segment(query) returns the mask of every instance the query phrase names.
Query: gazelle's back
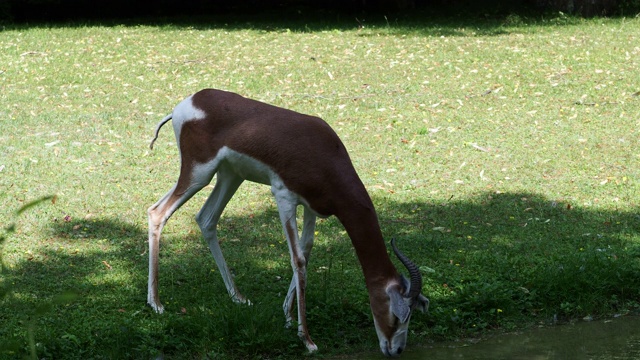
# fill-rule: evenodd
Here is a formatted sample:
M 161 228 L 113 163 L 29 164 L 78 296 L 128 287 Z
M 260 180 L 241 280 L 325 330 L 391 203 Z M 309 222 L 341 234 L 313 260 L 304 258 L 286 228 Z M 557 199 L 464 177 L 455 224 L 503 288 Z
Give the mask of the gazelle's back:
M 303 197 L 318 214 L 327 216 L 335 214 L 335 201 L 343 201 L 355 192 L 365 191 L 352 165 L 345 147 L 333 129 L 322 119 L 249 99 L 236 94 L 220 90 L 206 89 L 198 92 L 187 99 L 194 108 L 201 111 L 183 112 L 200 116 L 202 118 L 183 119 L 178 135 L 182 155 L 203 163 L 214 157 L 223 146 L 251 157 L 268 166 L 281 177 L 286 186 L 292 191 Z M 306 169 L 292 173 L 289 169 Z M 336 189 L 344 189 L 345 193 L 340 194 Z M 317 185 L 326 183 L 326 189 Z M 174 126 L 181 121 L 174 120 Z

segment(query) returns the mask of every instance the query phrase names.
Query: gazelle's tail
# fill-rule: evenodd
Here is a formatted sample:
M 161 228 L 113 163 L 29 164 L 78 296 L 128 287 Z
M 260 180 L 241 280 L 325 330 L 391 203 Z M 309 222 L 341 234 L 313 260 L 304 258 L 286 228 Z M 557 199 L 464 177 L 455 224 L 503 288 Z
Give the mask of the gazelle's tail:
M 159 133 L 159 132 L 163 125 L 164 125 L 169 121 L 172 119 L 173 114 L 170 114 L 163 118 L 161 122 L 159 122 L 157 126 L 155 131 L 155 135 L 153 139 L 151 140 L 150 145 L 150 149 L 153 149 L 153 145 L 156 140 L 157 140 Z

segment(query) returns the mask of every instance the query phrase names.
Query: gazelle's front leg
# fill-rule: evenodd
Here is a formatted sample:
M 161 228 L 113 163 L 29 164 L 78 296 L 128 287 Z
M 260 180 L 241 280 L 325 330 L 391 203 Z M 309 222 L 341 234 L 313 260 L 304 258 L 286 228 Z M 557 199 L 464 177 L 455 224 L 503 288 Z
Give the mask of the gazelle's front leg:
M 298 335 L 306 346 L 309 352 L 317 351 L 317 347 L 310 337 L 308 330 L 306 318 L 306 305 L 305 300 L 306 278 L 306 259 L 304 255 L 304 249 L 301 248 L 298 236 L 296 217 L 296 208 L 298 204 L 298 196 L 286 189 L 282 183 L 277 184 L 272 184 L 272 190 L 277 202 L 280 217 L 290 252 L 293 271 L 293 278 L 295 282 L 298 316 Z
M 221 250 L 217 236 L 217 224 L 225 207 L 243 181 L 244 180 L 224 165 L 219 168 L 217 175 L 216 184 L 211 194 L 196 217 L 197 222 L 208 245 L 217 265 L 229 294 L 234 302 L 239 303 L 246 303 L 247 301 L 239 292 L 227 265 Z
M 299 248 L 302 250 L 305 260 L 305 265 L 308 264 L 311 250 L 313 245 L 316 221 L 316 215 L 310 209 L 305 206 L 304 209 L 302 234 L 298 243 Z M 297 279 L 294 272 L 287 294 L 284 301 L 283 306 L 286 322 L 286 327 L 290 327 L 293 319 L 294 301 L 295 300 Z

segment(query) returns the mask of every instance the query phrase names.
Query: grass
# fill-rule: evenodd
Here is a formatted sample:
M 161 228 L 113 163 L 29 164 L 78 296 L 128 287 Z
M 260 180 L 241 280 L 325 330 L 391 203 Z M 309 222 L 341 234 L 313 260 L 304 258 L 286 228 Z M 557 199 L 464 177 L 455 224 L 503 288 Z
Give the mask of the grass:
M 203 87 L 217 87 L 326 119 L 342 138 L 376 205 L 385 237 L 396 237 L 401 248 L 421 266 L 424 277 L 423 293 L 431 299 L 431 313 L 412 317 L 409 346 L 572 319 L 636 312 L 640 300 L 639 169 L 640 84 L 636 77 L 640 52 L 634 35 L 640 30 L 640 19 L 576 19 L 561 17 L 539 20 L 511 16 L 504 19 L 430 19 L 421 23 L 406 19 L 370 19 L 362 29 L 356 21 L 271 23 L 252 19 L 215 19 L 172 23 L 80 24 L 7 27 L 0 33 L 0 193 L 2 226 L 9 225 L 19 207 L 49 194 L 57 197 L 22 213 L 2 250 L 1 288 L 8 291 L 0 301 L 0 358 L 29 357 L 33 349 L 39 358 L 150 358 L 160 354 L 172 359 L 213 358 L 287 358 L 305 353 L 294 331 L 285 329 L 281 305 L 292 272 L 274 204 L 267 187 L 245 183 L 225 212 L 218 234 L 241 291 L 255 303 L 252 307 L 232 305 L 193 218 L 208 193 L 204 191 L 175 214 L 165 230 L 161 249 L 160 293 L 168 312 L 159 316 L 146 306 L 146 208 L 163 195 L 177 178 L 179 166 L 173 135 L 163 132 L 152 153 L 147 147 L 156 123 L 184 97 Z M 333 217 L 320 222 L 309 270 L 308 309 L 311 334 L 321 350 L 318 357 L 378 350 L 362 275 L 345 231 Z

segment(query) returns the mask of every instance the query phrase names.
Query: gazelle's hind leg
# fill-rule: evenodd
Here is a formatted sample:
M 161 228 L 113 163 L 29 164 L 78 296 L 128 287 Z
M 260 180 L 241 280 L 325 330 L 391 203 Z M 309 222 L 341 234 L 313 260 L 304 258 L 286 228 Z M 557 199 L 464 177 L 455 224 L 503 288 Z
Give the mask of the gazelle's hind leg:
M 185 168 L 182 170 L 178 181 L 170 191 L 166 194 L 156 203 L 148 209 L 149 235 L 148 233 L 149 251 L 149 264 L 148 293 L 147 302 L 157 313 L 162 313 L 164 308 L 159 299 L 158 292 L 158 265 L 159 243 L 162 230 L 166 223 L 173 213 L 191 198 L 195 194 L 210 182 L 215 172 L 215 167 L 210 167 L 205 171 L 201 171 L 196 174 L 193 168 Z
M 308 264 L 309 259 L 314 240 L 316 220 L 316 215 L 309 209 L 305 205 L 304 209 L 302 234 L 299 240 L 299 246 L 302 250 L 305 260 L 305 265 Z M 292 323 L 294 312 L 294 303 L 296 292 L 296 287 L 297 279 L 294 272 L 283 306 L 286 322 L 286 327 L 290 327 Z
M 217 224 L 225 207 L 243 181 L 243 179 L 236 174 L 230 169 L 223 165 L 221 165 L 217 173 L 216 184 L 211 194 L 196 217 L 196 219 L 218 267 L 228 292 L 234 302 L 239 303 L 246 303 L 247 301 L 239 292 L 227 265 L 221 250 L 217 236 Z

